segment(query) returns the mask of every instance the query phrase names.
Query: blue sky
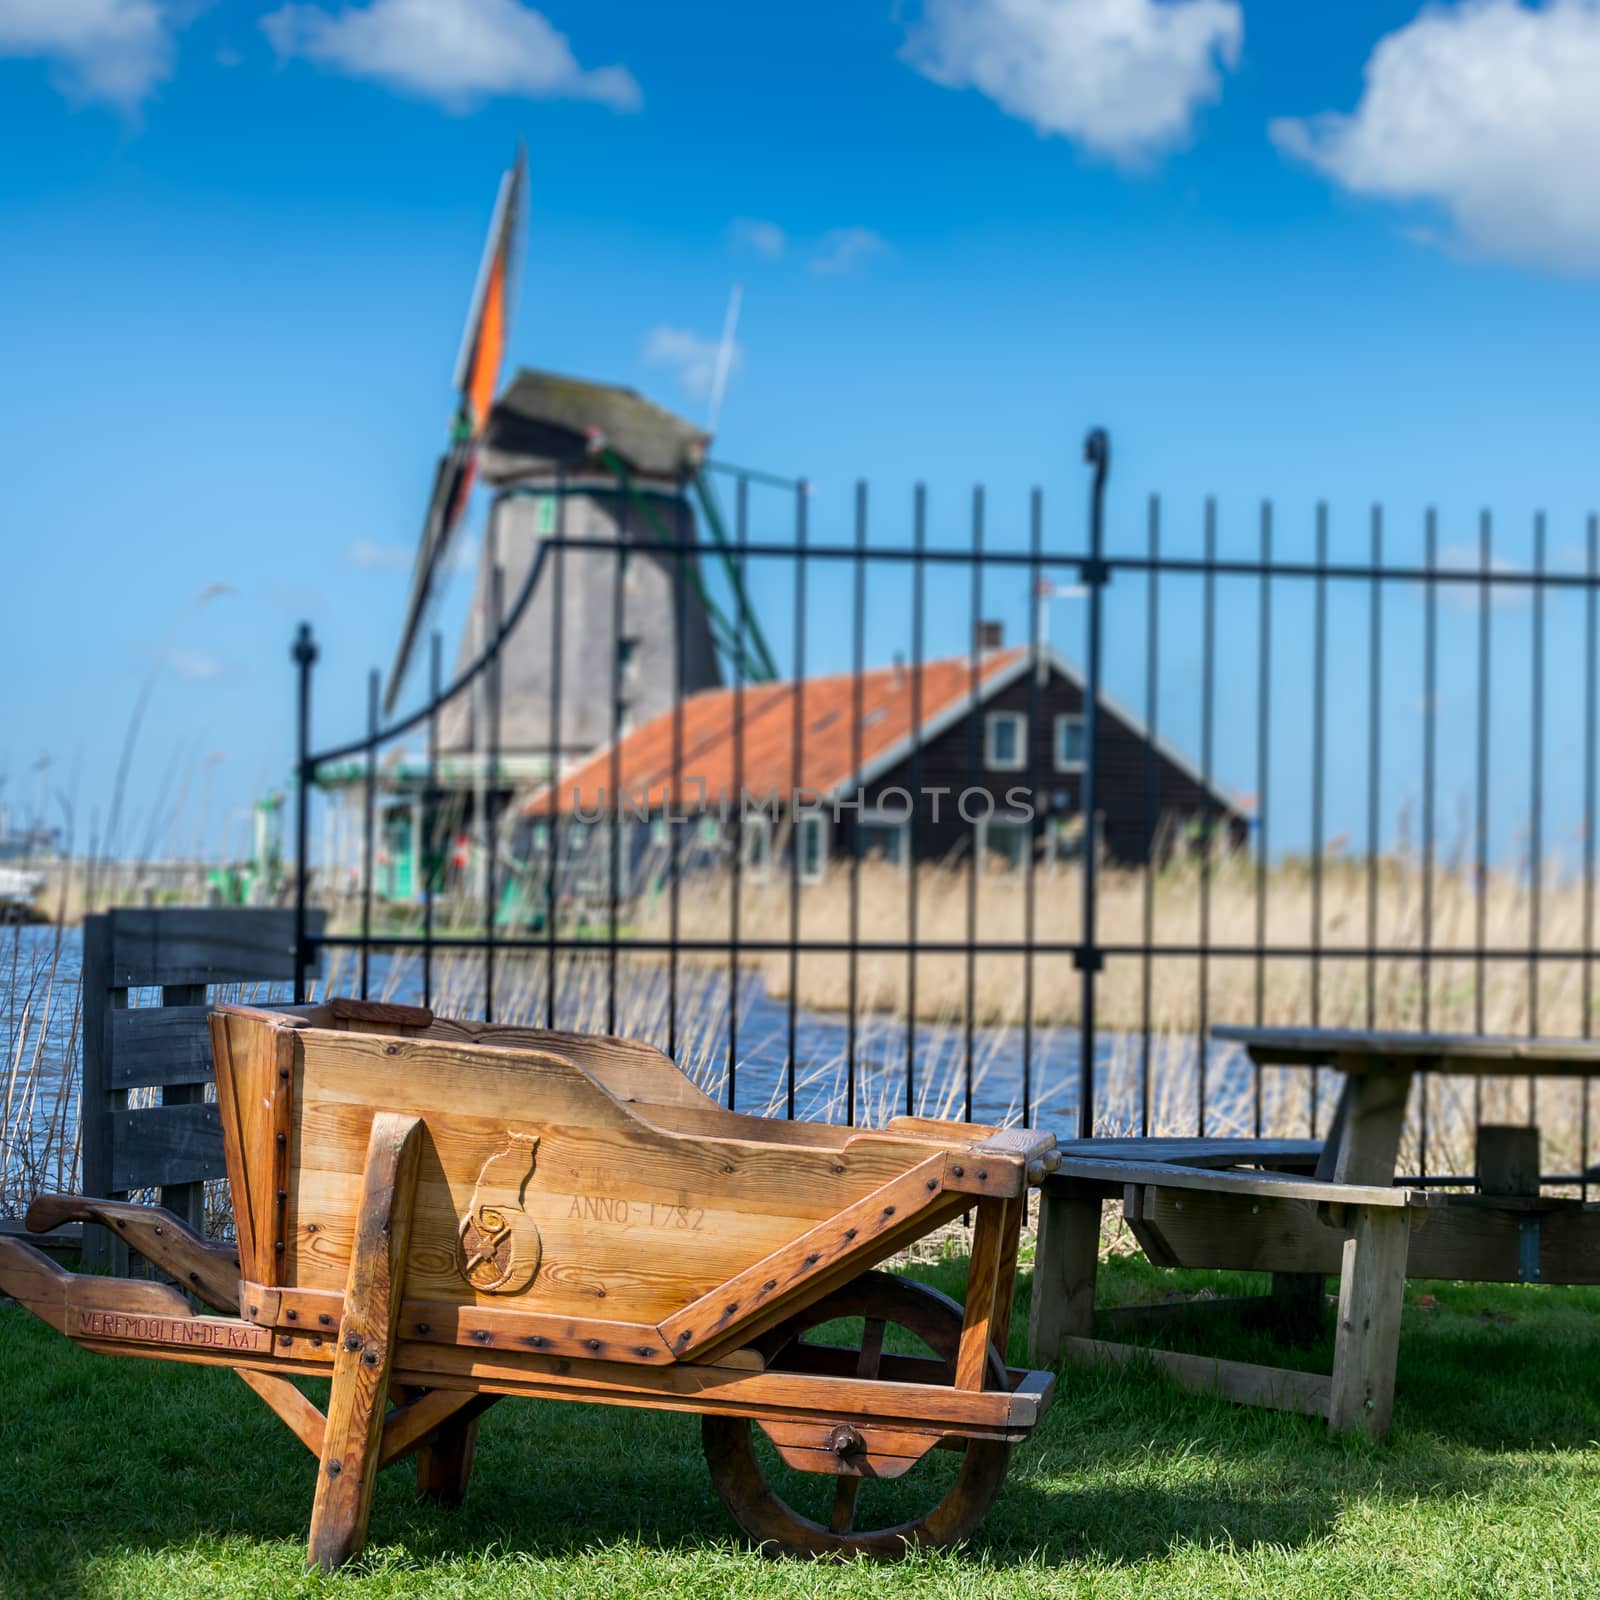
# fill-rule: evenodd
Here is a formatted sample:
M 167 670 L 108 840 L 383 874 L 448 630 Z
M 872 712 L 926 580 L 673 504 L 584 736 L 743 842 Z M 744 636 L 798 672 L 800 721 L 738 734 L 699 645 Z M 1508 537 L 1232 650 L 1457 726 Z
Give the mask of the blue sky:
M 722 415 L 719 455 L 816 480 L 815 531 L 845 535 L 854 478 L 872 479 L 875 538 L 903 538 L 912 482 L 928 481 L 937 539 L 963 536 L 971 484 L 989 483 L 993 541 L 1018 542 L 1027 487 L 1043 485 L 1052 544 L 1082 537 L 1082 432 L 1103 422 L 1116 438 L 1112 540 L 1142 540 L 1147 494 L 1165 495 L 1169 548 L 1199 548 L 1202 497 L 1217 494 L 1223 551 L 1254 549 L 1259 497 L 1275 497 L 1281 551 L 1310 551 L 1315 501 L 1330 501 L 1333 554 L 1364 552 L 1369 503 L 1386 503 L 1393 559 L 1419 559 L 1423 507 L 1438 504 L 1447 560 L 1472 546 L 1479 507 L 1494 507 L 1500 558 L 1529 562 L 1534 510 L 1548 512 L 1551 564 L 1576 561 L 1595 501 L 1593 372 L 1600 369 L 1599 0 L 1289 4 L 1279 0 L 815 0 L 807 8 L 454 0 L 328 0 L 321 6 L 173 0 L 0 0 L 0 324 L 8 563 L 1 799 L 30 810 L 39 755 L 85 844 L 91 815 L 105 819 L 123 733 L 148 684 L 121 844 L 214 848 L 256 793 L 283 780 L 291 748 L 289 638 L 303 616 L 322 638 L 317 731 L 330 739 L 360 725 L 367 667 L 388 661 L 429 476 L 451 404 L 449 373 L 496 179 L 519 138 L 530 149 L 532 222 L 513 359 L 630 383 L 701 418 L 705 364 L 734 282 L 744 285 L 738 359 Z M 1511 596 L 1494 610 L 1495 849 L 1512 850 L 1526 818 L 1531 606 Z M 1365 766 L 1365 598 L 1335 593 L 1331 605 L 1330 744 L 1329 834 L 1360 830 Z M 1280 585 L 1273 792 L 1277 843 L 1307 839 L 1308 596 Z M 1549 838 L 1569 842 L 1579 822 L 1580 600 L 1554 597 L 1547 616 Z M 1397 591 L 1387 614 L 1385 828 L 1415 806 L 1422 718 L 1418 597 Z M 1217 771 L 1235 789 L 1254 791 L 1254 588 L 1221 585 Z M 1441 605 L 1440 819 L 1469 797 L 1476 617 L 1458 601 Z M 1163 721 L 1176 742 L 1197 747 L 1198 591 L 1175 581 L 1163 594 Z M 1120 579 L 1109 611 L 1112 687 L 1143 703 L 1142 587 Z M 876 603 L 868 652 L 878 660 L 906 644 L 904 610 Z M 755 591 L 785 640 L 786 575 L 768 572 Z M 812 662 L 837 659 L 844 637 L 820 603 Z M 1082 609 L 1061 601 L 1052 629 L 1072 649 Z M 962 648 L 963 611 L 952 603 L 942 647 Z M 990 605 L 1023 627 L 1021 590 Z

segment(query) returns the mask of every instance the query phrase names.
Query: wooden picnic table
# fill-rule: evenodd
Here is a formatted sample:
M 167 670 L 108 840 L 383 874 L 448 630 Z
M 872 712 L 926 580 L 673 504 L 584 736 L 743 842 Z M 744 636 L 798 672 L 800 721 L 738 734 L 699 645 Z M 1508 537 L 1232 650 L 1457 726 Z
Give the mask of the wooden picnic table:
M 1238 1401 L 1322 1414 L 1333 1429 L 1359 1428 L 1381 1438 L 1389 1424 L 1405 1280 L 1412 1277 L 1508 1282 L 1600 1283 L 1600 1207 L 1542 1192 L 1538 1128 L 1480 1126 L 1474 1173 L 1454 1174 L 1452 1188 L 1476 1186 L 1477 1193 L 1421 1192 L 1398 1175 L 1400 1148 L 1412 1082 L 1419 1072 L 1526 1078 L 1600 1076 L 1600 1042 L 1298 1028 L 1218 1027 L 1212 1037 L 1241 1044 L 1256 1065 L 1327 1067 L 1346 1076 L 1324 1141 L 1104 1139 L 1063 1144 L 1061 1171 L 1045 1185 L 1029 1335 L 1037 1358 L 1106 1362 L 1152 1359 L 1181 1384 L 1225 1394 Z M 1290 1338 L 1321 1305 L 1325 1277 L 1339 1275 L 1338 1318 L 1332 1376 L 1197 1356 L 1104 1338 L 1118 1326 L 1156 1328 L 1171 1317 L 1171 1305 L 1129 1308 L 1096 1317 L 1094 1297 L 1102 1205 L 1120 1197 L 1127 1225 L 1156 1266 L 1270 1272 L 1274 1290 L 1258 1309 L 1276 1313 Z M 1250 1310 L 1251 1303 L 1211 1302 L 1217 1310 Z

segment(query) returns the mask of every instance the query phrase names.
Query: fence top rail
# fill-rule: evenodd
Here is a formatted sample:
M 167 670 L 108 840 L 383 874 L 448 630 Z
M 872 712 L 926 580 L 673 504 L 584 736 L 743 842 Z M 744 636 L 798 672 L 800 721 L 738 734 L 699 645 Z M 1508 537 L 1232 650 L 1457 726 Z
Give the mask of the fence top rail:
M 110 989 L 179 985 L 293 981 L 295 960 L 295 916 L 291 908 L 161 908 L 118 908 L 86 918 L 85 937 L 104 953 L 104 984 Z M 321 935 L 324 915 L 313 912 L 315 934 Z

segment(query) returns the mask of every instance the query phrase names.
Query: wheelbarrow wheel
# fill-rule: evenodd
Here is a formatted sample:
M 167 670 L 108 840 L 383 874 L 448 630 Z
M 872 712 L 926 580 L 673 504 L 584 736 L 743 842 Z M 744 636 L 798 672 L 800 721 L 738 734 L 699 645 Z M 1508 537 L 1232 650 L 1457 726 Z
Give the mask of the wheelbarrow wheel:
M 999 1441 L 950 1439 L 902 1477 L 881 1480 L 865 1476 L 799 1471 L 783 1463 L 757 1423 L 745 1418 L 709 1415 L 702 1417 L 703 1446 L 713 1483 L 732 1518 L 769 1554 L 899 1557 L 912 1547 L 941 1547 L 960 1541 L 978 1526 L 1002 1487 L 1012 1446 Z M 907 1334 L 930 1356 L 925 1381 L 953 1384 L 963 1315 L 961 1306 L 931 1288 L 881 1272 L 869 1272 L 814 1304 L 756 1342 L 769 1371 L 814 1372 L 838 1365 L 838 1337 L 826 1340 L 822 1349 L 802 1336 L 831 1322 L 859 1324 L 849 1371 L 860 1377 L 876 1377 L 885 1343 L 904 1348 Z M 990 1383 L 1004 1383 L 1004 1363 L 991 1347 Z

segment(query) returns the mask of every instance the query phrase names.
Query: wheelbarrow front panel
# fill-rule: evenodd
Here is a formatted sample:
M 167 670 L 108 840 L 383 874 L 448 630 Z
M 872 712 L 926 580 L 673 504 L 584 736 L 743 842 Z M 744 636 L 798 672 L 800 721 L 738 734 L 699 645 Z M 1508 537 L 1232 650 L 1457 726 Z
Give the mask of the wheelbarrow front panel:
M 855 1273 L 972 1202 L 945 1189 L 946 1155 L 923 1140 L 880 1135 L 786 1141 L 783 1125 L 736 1117 L 688 1096 L 664 1104 L 628 1103 L 577 1060 L 517 1040 L 517 1049 L 431 1036 L 397 1037 L 285 1022 L 259 1014 L 218 1014 L 227 1035 L 218 1070 L 232 1079 L 226 1101 L 239 1117 L 237 1179 L 253 1227 L 246 1281 L 284 1292 L 269 1320 L 302 1328 L 317 1296 L 339 1296 L 347 1278 L 364 1154 L 374 1112 L 398 1102 L 425 1124 L 406 1274 L 406 1322 L 442 1339 L 516 1328 L 509 1312 L 562 1322 L 619 1325 L 607 1342 L 634 1359 L 661 1359 L 660 1339 L 629 1339 L 626 1329 L 656 1329 L 879 1193 L 893 1190 L 892 1226 L 860 1228 L 839 1270 Z M 699 1317 L 681 1353 L 697 1347 L 713 1318 Z M 819 1272 L 815 1293 L 835 1280 Z

